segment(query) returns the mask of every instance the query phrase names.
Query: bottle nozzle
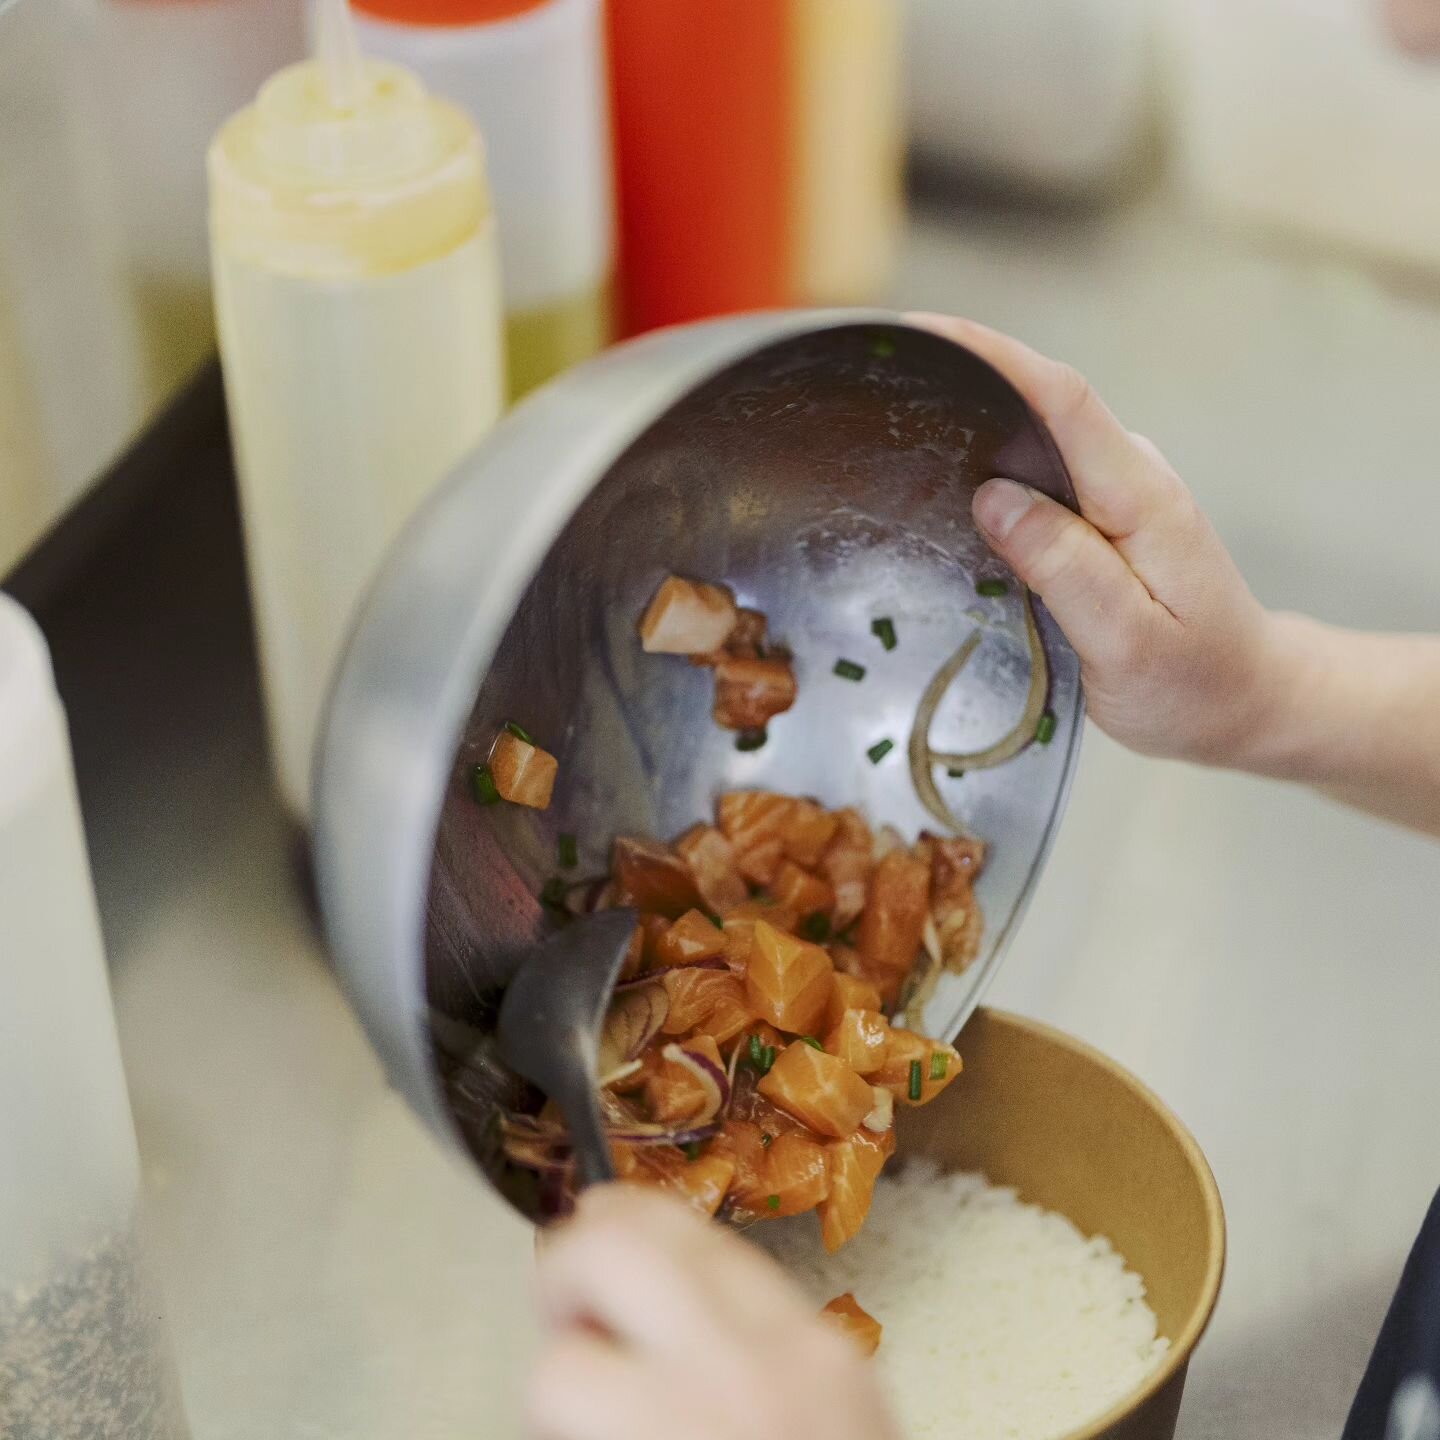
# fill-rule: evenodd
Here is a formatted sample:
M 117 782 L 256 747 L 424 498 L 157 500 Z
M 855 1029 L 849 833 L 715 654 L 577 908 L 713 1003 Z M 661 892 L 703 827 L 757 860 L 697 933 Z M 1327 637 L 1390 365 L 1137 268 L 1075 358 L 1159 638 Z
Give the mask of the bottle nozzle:
M 360 54 L 348 0 L 318 0 L 315 35 L 316 57 L 324 73 L 329 101 L 335 111 L 342 114 L 352 113 L 360 107 L 367 95 L 369 84 Z

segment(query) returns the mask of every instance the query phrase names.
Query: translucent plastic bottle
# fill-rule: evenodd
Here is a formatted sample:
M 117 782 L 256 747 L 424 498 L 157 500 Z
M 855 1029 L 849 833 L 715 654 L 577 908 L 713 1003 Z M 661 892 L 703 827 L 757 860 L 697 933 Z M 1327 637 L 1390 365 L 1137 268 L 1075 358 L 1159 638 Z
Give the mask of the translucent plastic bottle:
M 503 400 L 502 314 L 495 223 L 486 188 L 480 139 L 468 116 L 431 96 L 415 75 L 390 63 L 359 59 L 342 2 L 322 13 L 322 60 L 284 69 L 217 135 L 209 156 L 212 250 L 219 335 L 236 454 L 273 752 L 281 796 L 298 821 L 308 817 L 310 764 L 320 710 L 350 619 L 388 544 L 430 490 L 495 422 Z
M 462 105 L 482 132 L 499 223 L 504 277 L 510 392 L 516 397 L 604 346 L 610 338 L 614 234 L 609 120 L 603 57 L 600 0 L 355 0 L 357 36 L 364 52 L 395 61 L 417 72 L 434 92 Z
M 0 1435 L 51 1440 L 184 1440 L 187 1430 L 158 1300 L 138 1240 L 139 1166 L 72 771 L 66 727 L 41 633 L 21 607 L 0 593 Z

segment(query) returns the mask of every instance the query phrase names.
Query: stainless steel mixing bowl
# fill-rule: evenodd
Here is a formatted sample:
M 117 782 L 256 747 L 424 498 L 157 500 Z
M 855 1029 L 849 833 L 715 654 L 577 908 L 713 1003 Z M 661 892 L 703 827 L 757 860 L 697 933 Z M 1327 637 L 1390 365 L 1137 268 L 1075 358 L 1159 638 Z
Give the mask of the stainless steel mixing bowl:
M 493 1053 L 495 1002 L 520 953 L 552 923 L 536 897 L 555 872 L 558 835 L 579 836 L 580 875 L 603 872 L 615 834 L 670 837 L 711 814 L 720 790 L 758 785 L 859 807 L 908 836 L 930 825 L 907 770 L 906 742 L 922 691 L 977 626 L 983 640 L 937 712 L 931 740 L 944 750 L 978 749 L 1010 729 L 1023 708 L 1030 672 L 1019 589 L 982 598 L 976 583 L 1006 576 L 971 525 L 970 494 L 989 475 L 1009 474 L 1073 505 L 1070 484 L 1051 438 L 1009 384 L 967 350 L 882 312 L 804 312 L 749 316 L 659 333 L 608 352 L 529 399 L 462 465 L 401 538 L 364 608 L 332 695 L 318 763 L 315 844 L 322 912 L 339 971 L 394 1083 L 433 1127 L 468 1150 L 522 1211 L 538 1214 L 541 1197 L 499 1155 L 496 1109 L 527 1098 Z M 944 977 L 926 1009 L 927 1029 L 948 1038 L 958 1032 L 999 963 L 1055 834 L 1078 749 L 1083 705 L 1076 657 L 1040 606 L 1038 628 L 1048 658 L 1054 738 L 995 768 L 937 780 L 953 811 L 992 847 L 978 892 L 987 918 L 982 955 L 964 975 Z M 711 721 L 712 675 L 677 658 L 642 654 L 636 623 L 659 582 L 670 571 L 728 584 L 795 653 L 800 696 L 759 751 L 744 752 Z M 548 811 L 476 804 L 468 779 L 505 720 L 518 721 L 559 758 L 559 779 Z M 899 643 L 887 652 L 870 628 L 875 618 L 890 617 Z M 866 667 L 860 684 L 831 673 L 840 657 Z M 884 738 L 895 747 L 877 764 L 866 753 Z

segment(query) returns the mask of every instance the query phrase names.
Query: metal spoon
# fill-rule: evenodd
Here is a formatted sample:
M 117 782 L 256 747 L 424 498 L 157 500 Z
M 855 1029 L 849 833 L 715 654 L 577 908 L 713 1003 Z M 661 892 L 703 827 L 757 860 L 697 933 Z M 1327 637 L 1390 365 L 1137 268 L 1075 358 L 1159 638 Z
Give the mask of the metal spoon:
M 562 1111 L 571 1139 L 580 1187 L 614 1180 L 614 1170 L 597 1090 L 599 1040 L 611 995 L 638 920 L 636 912 L 622 908 L 580 918 L 525 956 L 507 989 L 498 1014 L 497 1038 L 502 1059 L 514 1071 L 540 1088 Z

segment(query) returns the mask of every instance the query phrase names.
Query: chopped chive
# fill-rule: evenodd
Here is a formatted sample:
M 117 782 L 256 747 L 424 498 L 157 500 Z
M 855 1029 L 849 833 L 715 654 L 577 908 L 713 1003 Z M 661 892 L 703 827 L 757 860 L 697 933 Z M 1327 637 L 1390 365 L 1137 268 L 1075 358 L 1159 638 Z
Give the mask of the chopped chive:
M 887 359 L 893 357 L 896 351 L 895 341 L 891 336 L 884 334 L 878 334 L 871 338 L 869 348 L 870 353 L 874 358 Z
M 955 767 L 947 767 L 947 777 L 955 779 L 963 778 L 966 773 L 963 768 Z
M 777 1057 L 777 1050 L 775 1046 L 771 1045 L 766 1045 L 763 1050 L 763 1063 L 762 1074 L 767 1074 L 773 1066 Z
M 706 911 L 704 914 L 709 923 L 718 929 L 724 929 L 724 921 L 719 915 Z
M 578 864 L 578 846 L 577 839 L 573 834 L 561 833 L 557 840 L 558 863 L 562 869 L 572 869 Z
M 763 729 L 757 730 L 746 730 L 738 733 L 735 743 L 735 748 L 742 752 L 751 752 L 759 750 L 766 744 L 768 737 L 767 732 Z
M 922 1067 L 920 1060 L 913 1060 L 910 1064 L 909 1073 L 908 1096 L 911 1101 L 921 1100 L 923 1084 Z
M 856 682 L 862 681 L 866 672 L 864 667 L 847 659 L 838 659 L 833 669 L 833 673 L 840 678 Z
M 1057 723 L 1056 717 L 1052 711 L 1046 710 L 1041 716 L 1037 724 L 1035 736 L 1037 742 L 1043 745 L 1050 743 L 1056 733 Z
M 942 1052 L 934 1052 L 931 1056 L 929 1068 L 929 1078 L 934 1082 L 945 1078 L 948 1070 L 948 1056 Z
M 994 578 L 981 580 L 976 587 L 976 591 L 980 596 L 992 598 L 1004 596 L 1008 593 L 1008 583 L 1002 579 Z
M 867 749 L 866 754 L 872 764 L 878 764 L 889 754 L 894 747 L 893 741 L 887 738 L 876 743 Z
M 565 881 L 561 877 L 555 876 L 546 881 L 540 892 L 540 900 L 543 906 L 553 909 L 565 909 L 567 886 Z
M 476 801 L 482 805 L 490 805 L 498 802 L 501 797 L 492 773 L 488 765 L 481 765 L 474 768 L 471 774 L 471 790 Z
M 898 643 L 894 622 L 888 617 L 881 617 L 872 621 L 871 628 L 872 634 L 879 639 L 886 652 L 895 649 Z
M 763 1148 L 769 1148 L 773 1141 L 773 1136 L 767 1132 L 762 1132 L 760 1139 Z
M 817 1037 L 807 1035 L 802 1037 L 803 1043 L 819 1051 L 824 1052 L 824 1047 Z
M 685 1144 L 681 1147 L 687 1158 L 691 1163 L 698 1159 L 702 1151 L 702 1142 L 698 1141 L 692 1141 Z
M 763 906 L 774 906 L 776 903 L 773 897 L 769 895 L 762 890 L 757 890 L 751 897 L 755 902 Z
M 758 1035 L 753 1033 L 749 1036 L 748 1045 L 748 1060 L 752 1067 L 759 1071 L 764 1071 L 764 1047 Z
M 504 729 L 513 736 L 525 743 L 533 746 L 535 742 L 528 732 L 515 721 L 505 721 Z
M 821 912 L 816 912 L 805 919 L 802 923 L 801 930 L 804 937 L 812 942 L 823 943 L 829 938 L 831 930 L 831 924 L 828 916 Z
M 777 1194 L 770 1194 L 766 1200 L 767 1207 L 772 1211 L 778 1211 L 781 1205 L 781 1197 Z

